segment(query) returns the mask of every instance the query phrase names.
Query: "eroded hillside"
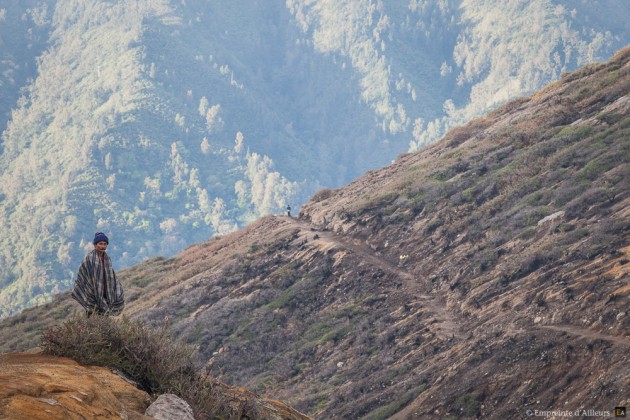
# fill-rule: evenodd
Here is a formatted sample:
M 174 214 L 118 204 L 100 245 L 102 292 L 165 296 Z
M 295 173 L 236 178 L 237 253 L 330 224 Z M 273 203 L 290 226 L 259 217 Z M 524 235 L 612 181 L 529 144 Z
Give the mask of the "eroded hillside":
M 630 262 L 629 220 L 630 152 L 630 49 L 626 48 L 606 64 L 591 65 L 567 76 L 537 94 L 510 103 L 491 114 L 450 132 L 442 141 L 419 152 L 402 156 L 392 166 L 371 172 L 342 189 L 319 191 L 297 217 L 265 217 L 236 233 L 195 245 L 173 258 L 154 258 L 120 273 L 127 290 L 127 313 L 160 325 L 167 319 L 177 337 L 197 344 L 215 377 L 286 401 L 299 410 L 319 418 L 527 418 L 527 410 L 593 409 L 603 411 L 629 404 L 628 389 Z M 63 293 L 51 304 L 26 311 L 1 323 L 5 351 L 35 345 L 38 330 L 65 317 L 75 307 Z

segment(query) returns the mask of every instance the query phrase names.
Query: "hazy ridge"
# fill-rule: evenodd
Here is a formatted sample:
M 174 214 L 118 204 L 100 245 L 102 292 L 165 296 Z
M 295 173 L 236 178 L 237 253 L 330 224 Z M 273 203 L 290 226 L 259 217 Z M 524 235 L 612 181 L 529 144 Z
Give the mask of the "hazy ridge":
M 467 1 L 405 2 L 388 5 L 366 1 L 338 3 L 290 1 L 283 5 L 236 1 L 226 4 L 159 1 L 123 2 L 52 0 L 0 6 L 2 154 L 0 158 L 0 311 L 4 316 L 47 299 L 70 286 L 78 264 L 96 229 L 106 231 L 112 239 L 111 253 L 121 268 L 155 255 L 171 255 L 214 234 L 226 234 L 263 215 L 283 212 L 288 203 L 296 209 L 321 187 L 337 188 L 369 170 L 384 166 L 402 152 L 423 146 L 441 137 L 447 129 L 558 78 L 564 72 L 596 60 L 604 60 L 629 41 L 625 20 L 629 13 L 627 1 L 589 2 L 574 6 L 571 2 L 521 1 L 504 10 L 502 2 L 486 2 L 483 6 Z

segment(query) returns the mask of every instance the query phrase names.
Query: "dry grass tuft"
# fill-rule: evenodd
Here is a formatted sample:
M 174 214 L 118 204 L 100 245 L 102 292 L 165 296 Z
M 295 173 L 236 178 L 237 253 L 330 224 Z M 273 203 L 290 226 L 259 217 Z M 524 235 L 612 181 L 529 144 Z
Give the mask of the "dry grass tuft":
M 137 386 L 155 396 L 166 393 L 174 393 L 188 402 L 194 410 L 195 418 L 257 418 L 252 401 L 246 400 L 236 405 L 233 398 L 228 397 L 227 387 L 202 372 L 196 362 L 196 347 L 172 341 L 167 324 L 159 329 L 150 328 L 139 320 L 133 320 L 125 316 L 118 319 L 112 317 L 95 315 L 90 317 L 76 314 L 60 326 L 47 329 L 43 334 L 41 348 L 48 354 L 72 358 L 82 364 L 104 366 L 119 370 L 139 385 Z

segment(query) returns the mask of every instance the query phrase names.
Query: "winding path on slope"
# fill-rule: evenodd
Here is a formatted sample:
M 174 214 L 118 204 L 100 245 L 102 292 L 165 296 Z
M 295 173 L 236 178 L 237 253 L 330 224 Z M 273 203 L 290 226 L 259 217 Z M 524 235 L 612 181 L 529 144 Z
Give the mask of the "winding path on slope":
M 461 330 L 457 321 L 452 313 L 447 309 L 445 305 L 437 301 L 435 297 L 424 294 L 419 290 L 419 284 L 413 275 L 396 265 L 386 259 L 376 255 L 370 247 L 357 244 L 353 242 L 344 240 L 332 231 L 326 230 L 316 227 L 301 219 L 283 216 L 283 219 L 297 226 L 301 231 L 310 233 L 317 236 L 318 240 L 332 243 L 339 247 L 350 251 L 383 270 L 394 274 L 402 280 L 405 290 L 412 294 L 417 300 L 410 302 L 412 304 L 417 303 L 424 309 L 430 312 L 436 321 L 432 324 L 437 327 L 439 337 L 446 339 L 451 338 L 465 339 L 466 335 Z
M 318 235 L 318 240 L 331 243 L 339 247 L 353 252 L 383 270 L 395 274 L 401 279 L 406 290 L 417 299 L 410 304 L 418 303 L 424 309 L 430 312 L 435 318 L 435 325 L 441 338 L 453 338 L 464 339 L 469 335 L 462 332 L 456 316 L 434 297 L 422 293 L 419 287 L 419 283 L 412 274 L 402 269 L 397 265 L 378 255 L 368 246 L 345 240 L 330 230 L 324 230 L 309 223 L 303 219 L 281 216 L 284 220 L 294 225 L 306 234 Z M 533 330 L 551 330 L 565 333 L 582 338 L 592 340 L 603 340 L 619 346 L 630 347 L 630 337 L 616 336 L 606 334 L 571 325 L 557 324 L 555 325 L 542 325 L 531 328 Z

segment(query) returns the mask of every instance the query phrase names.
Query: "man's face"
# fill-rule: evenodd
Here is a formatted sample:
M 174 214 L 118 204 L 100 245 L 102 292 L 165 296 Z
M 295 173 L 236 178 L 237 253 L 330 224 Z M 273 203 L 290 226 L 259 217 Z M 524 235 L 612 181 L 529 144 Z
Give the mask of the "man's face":
M 108 244 L 108 243 L 104 241 L 101 241 L 95 244 L 95 246 L 96 250 L 99 252 L 105 252 L 107 248 Z

